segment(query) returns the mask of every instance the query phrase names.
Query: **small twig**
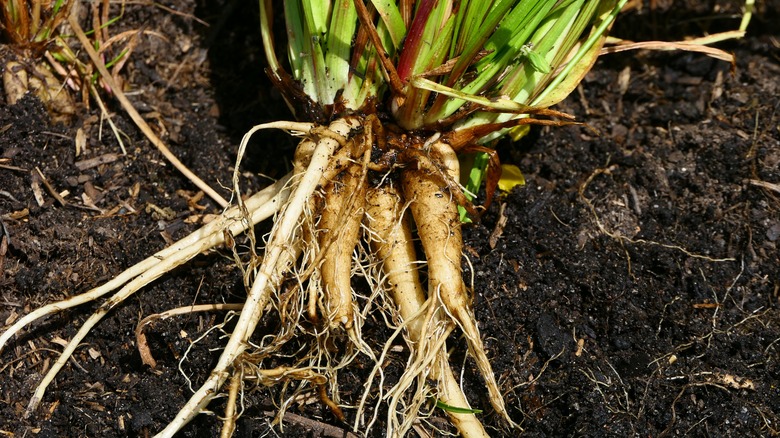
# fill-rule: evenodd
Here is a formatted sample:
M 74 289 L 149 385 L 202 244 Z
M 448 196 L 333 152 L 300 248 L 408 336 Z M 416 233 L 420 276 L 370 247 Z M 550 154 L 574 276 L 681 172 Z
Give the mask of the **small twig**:
M 21 172 L 27 172 L 28 170 L 21 167 L 3 164 L 0 163 L 0 169 L 4 169 L 9 170 Z
M 10 193 L 9 192 L 4 190 L 0 190 L 0 196 L 3 196 L 9 199 L 14 202 L 18 203 L 21 202 Z
M 45 200 L 43 196 L 43 191 L 40 184 L 40 177 L 36 174 L 31 172 L 32 177 L 31 180 L 31 188 L 36 204 L 40 207 L 44 206 Z
M 89 90 L 101 111 L 101 136 L 102 134 L 102 122 L 104 118 L 107 121 L 111 130 L 118 143 L 123 155 L 128 155 L 119 129 L 115 124 L 103 101 L 100 97 L 97 89 L 94 84 L 90 83 L 89 86 Z
M 8 248 L 9 240 L 7 233 L 3 233 L 0 237 L 0 276 L 2 276 L 4 272 L 4 268 L 5 256 L 7 252 Z M 4 230 L 4 224 L 2 228 Z
M 724 40 L 741 38 L 745 32 L 735 31 L 728 31 L 693 40 L 681 42 L 655 41 L 634 42 L 626 41 L 621 41 L 620 45 L 606 47 L 601 49 L 600 55 L 615 53 L 631 50 L 645 49 L 661 51 L 681 50 L 691 52 L 696 52 L 703 53 L 711 57 L 731 63 L 735 62 L 734 55 L 719 49 L 706 46 L 704 45 Z
M 506 203 L 501 203 L 499 213 L 499 218 L 496 224 L 494 229 L 491 233 L 489 237 L 489 245 L 491 249 L 494 249 L 497 244 L 498 240 L 501 236 L 508 221 L 508 219 L 505 213 Z
M 92 158 L 75 162 L 74 165 L 78 170 L 82 171 L 99 166 L 99 165 L 106 164 L 116 161 L 119 157 L 119 155 L 115 153 L 108 153 Z
M 749 180 L 749 181 L 751 185 L 757 186 L 780 193 L 780 184 L 772 183 L 760 180 L 754 179 Z

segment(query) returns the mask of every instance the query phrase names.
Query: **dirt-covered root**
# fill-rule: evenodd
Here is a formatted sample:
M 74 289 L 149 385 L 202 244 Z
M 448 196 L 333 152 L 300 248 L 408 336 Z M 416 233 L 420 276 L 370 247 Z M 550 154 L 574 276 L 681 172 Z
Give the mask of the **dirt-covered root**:
M 353 309 L 353 298 L 351 282 L 353 252 L 358 241 L 364 209 L 366 186 L 363 172 L 360 165 L 355 163 L 344 172 L 341 179 L 332 181 L 325 189 L 324 207 L 321 214 L 318 226 L 319 230 L 320 247 L 325 248 L 320 269 L 322 289 L 327 299 L 324 305 L 323 313 L 331 326 L 341 325 L 348 330 L 352 329 L 354 324 Z
M 442 404 L 461 434 L 468 437 L 487 437 L 451 371 L 446 350 L 446 338 L 459 326 L 468 338 L 469 348 L 485 377 L 494 406 L 499 413 L 507 415 L 470 310 L 460 268 L 462 245 L 456 200 L 449 195 L 457 190 L 458 161 L 452 149 L 443 144 L 409 146 L 421 152 L 407 154 L 419 160 L 402 163 L 401 170 L 389 173 L 379 188 L 369 186 L 367 176 L 372 147 L 376 143 L 369 120 L 357 117 L 335 121 L 326 129 L 312 129 L 296 154 L 295 169 L 306 169 L 294 178 L 292 193 L 273 228 L 239 320 L 217 364 L 205 383 L 159 436 L 171 436 L 208 404 L 234 370 L 246 363 L 250 337 L 268 303 L 280 315 L 282 332 L 263 338 L 262 346 L 251 351 L 258 366 L 296 333 L 308 331 L 315 341 L 303 355 L 294 359 L 296 369 L 311 369 L 328 378 L 326 382 L 311 382 L 325 403 L 338 415 L 338 370 L 346 366 L 356 354 L 365 353 L 380 366 L 382 362 L 360 338 L 360 321 L 353 320 L 358 305 L 349 280 L 356 267 L 369 271 L 355 255 L 361 223 L 367 228 L 373 254 L 369 263 L 382 264 L 390 296 L 398 305 L 397 323 L 406 333 L 411 353 L 406 370 L 397 384 L 380 400 L 389 401 L 388 435 L 401 437 L 416 423 L 425 404 L 434 399 Z M 416 270 L 417 259 L 405 198 L 409 202 L 428 261 L 429 284 L 427 294 Z M 346 353 L 331 351 L 334 340 L 342 336 L 338 329 L 345 329 L 349 339 Z M 308 311 L 313 330 L 300 325 L 300 317 Z M 297 285 L 281 291 L 282 280 L 297 279 Z
M 360 226 L 364 212 L 365 194 L 367 186 L 366 178 L 370 159 L 371 145 L 370 135 L 365 132 L 344 140 L 344 144 L 334 154 L 323 171 L 317 191 L 312 194 L 305 209 L 300 238 L 305 249 L 295 276 L 307 293 L 307 317 L 317 326 L 324 319 L 329 328 L 343 327 L 354 340 L 359 342 L 354 326 L 355 302 L 351 285 L 353 270 L 353 254 L 360 239 Z M 312 145 L 302 143 L 296 150 L 294 165 L 296 169 L 304 169 L 310 162 Z
M 394 184 L 387 184 L 380 187 L 370 188 L 367 194 L 365 222 L 369 242 L 375 258 L 381 262 L 387 288 L 399 312 L 400 322 L 404 324 L 411 342 L 417 343 L 422 335 L 422 327 L 424 323 L 424 315 L 420 315 L 420 311 L 427 298 L 419 277 L 416 251 L 413 244 L 413 238 L 408 216 L 404 215 L 406 206 L 398 189 Z
M 489 393 L 489 399 L 495 410 L 511 424 L 514 424 L 509 417 L 478 330 L 462 275 L 461 262 L 463 247 L 460 221 L 452 185 L 440 174 L 424 167 L 408 168 L 401 175 L 401 184 L 404 197 L 410 204 L 410 208 L 428 264 L 428 296 L 436 302 L 440 302 L 449 316 L 462 330 L 467 341 L 469 351 L 473 356 L 482 375 Z M 433 162 L 443 167 L 450 179 L 456 182 L 459 175 L 459 168 L 456 154 L 448 144 L 436 142 L 430 146 L 430 155 Z
M 295 181 L 288 200 L 282 209 L 270 234 L 264 257 L 257 271 L 243 309 L 233 332 L 216 365 L 205 382 L 195 393 L 177 415 L 157 437 L 171 437 L 198 414 L 212 400 L 224 383 L 239 356 L 246 351 L 249 339 L 258 323 L 265 307 L 299 255 L 302 215 L 309 202 L 312 195 L 317 189 L 323 174 L 336 150 L 343 145 L 350 132 L 358 126 L 358 120 L 354 118 L 341 118 L 331 123 L 327 130 L 319 130 L 308 134 L 318 137 L 307 168 L 303 174 L 294 176 Z
M 422 406 L 430 397 L 429 380 L 437 382 L 432 394 L 436 399 L 449 406 L 463 408 L 462 413 L 452 409 L 447 412 L 453 424 L 463 437 L 488 437 L 487 433 L 474 413 L 468 412 L 469 404 L 454 376 L 448 361 L 445 342 L 453 327 L 452 323 L 440 309 L 436 310 L 438 300 L 427 298 L 418 271 L 418 259 L 414 246 L 410 220 L 406 212 L 406 204 L 397 186 L 387 184 L 381 187 L 368 189 L 365 222 L 369 242 L 375 258 L 380 261 L 385 278 L 384 282 L 394 303 L 397 307 L 396 323 L 406 331 L 406 338 L 410 353 L 408 364 L 398 383 L 384 397 L 390 399 L 388 417 L 387 436 L 404 436 L 418 419 Z M 410 398 L 408 391 L 413 385 L 417 385 Z

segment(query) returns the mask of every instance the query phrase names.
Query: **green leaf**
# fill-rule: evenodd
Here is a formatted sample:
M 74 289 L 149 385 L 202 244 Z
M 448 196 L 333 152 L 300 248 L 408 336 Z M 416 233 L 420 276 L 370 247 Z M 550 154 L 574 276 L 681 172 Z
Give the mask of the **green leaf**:
M 376 9 L 386 27 L 395 49 L 400 48 L 407 30 L 402 17 L 400 11 L 395 3 L 388 0 L 372 0 L 372 3 Z
M 545 74 L 550 73 L 551 67 L 548 61 L 533 49 L 529 48 L 525 53 L 525 57 L 526 56 L 532 68 L 538 72 Z
M 441 409 L 447 412 L 462 414 L 479 414 L 483 411 L 479 409 L 474 409 L 458 407 L 449 405 L 445 403 L 438 399 L 436 399 L 436 406 Z
M 312 35 L 318 36 L 324 34 L 328 31 L 328 20 L 330 5 L 330 1 L 324 0 L 305 0 L 301 2 L 305 19 L 306 27 Z
M 599 21 L 596 27 L 592 33 L 568 62 L 561 74 L 552 81 L 545 90 L 536 97 L 533 104 L 543 104 L 547 106 L 561 101 L 572 91 L 574 90 L 595 61 L 601 46 L 606 37 L 607 30 L 628 0 L 613 1 L 600 2 Z
M 272 7 L 270 0 L 264 0 L 260 2 L 260 19 L 261 35 L 265 54 L 271 71 L 275 72 L 280 68 L 280 64 L 274 48 L 272 24 L 273 19 L 271 15 Z M 293 69 L 298 68 L 294 64 Z M 289 41 L 287 42 L 290 44 L 293 42 Z M 290 59 L 291 64 L 294 62 Z
M 521 2 L 501 21 L 499 26 L 484 45 L 484 49 L 492 52 L 474 65 L 478 74 L 469 82 L 460 88 L 464 93 L 473 95 L 485 93 L 485 88 L 509 71 L 515 69 L 514 64 L 522 55 L 521 50 L 528 41 L 530 36 L 549 10 L 553 7 L 554 0 L 539 0 L 535 1 Z M 426 117 L 425 124 L 432 124 L 455 113 L 466 101 L 458 99 L 450 99 L 437 111 L 429 111 Z
M 311 67 L 307 57 L 305 56 L 303 42 L 305 37 L 303 12 L 299 1 L 288 1 L 284 3 L 284 15 L 286 24 L 288 40 L 287 47 L 288 56 L 292 70 L 291 74 L 296 79 L 302 82 L 304 90 L 309 96 L 313 96 L 313 85 Z M 273 18 L 269 15 L 268 20 L 269 24 Z M 273 51 L 273 45 L 269 48 Z M 304 80 L 308 77 L 308 81 Z
M 413 74 L 420 74 L 439 66 L 443 63 L 448 52 L 450 39 L 457 19 L 448 9 L 434 8 L 431 14 L 432 18 L 427 23 L 421 37 L 416 41 L 418 46 L 417 56 L 413 62 L 411 70 Z M 424 121 L 424 114 L 428 106 L 428 99 L 432 90 L 422 87 L 412 87 L 407 92 L 405 101 L 401 108 L 394 114 L 399 125 L 404 128 L 411 130 L 420 128 Z M 413 82 L 418 78 L 413 76 L 409 83 Z
M 514 101 L 509 99 L 501 98 L 489 98 L 477 95 L 467 93 L 463 91 L 450 88 L 443 85 L 420 76 L 414 76 L 409 83 L 412 87 L 438 93 L 450 97 L 455 98 L 474 103 L 486 108 L 505 113 L 514 113 L 512 114 L 526 113 L 534 108 Z
M 338 91 L 345 88 L 349 81 L 350 74 L 351 42 L 356 31 L 358 22 L 356 9 L 353 1 L 338 1 L 332 12 L 330 25 L 327 34 L 327 50 L 325 56 L 326 69 L 324 73 L 327 77 L 328 88 L 326 101 L 320 103 L 329 104 L 333 102 Z
M 468 179 L 465 185 L 466 191 L 464 194 L 469 201 L 473 200 L 472 194 L 477 194 L 484 178 L 487 167 L 490 159 L 488 154 L 480 152 L 480 153 L 475 154 L 471 168 L 468 174 Z M 466 211 L 463 207 L 459 206 L 460 221 L 467 223 L 471 222 Z

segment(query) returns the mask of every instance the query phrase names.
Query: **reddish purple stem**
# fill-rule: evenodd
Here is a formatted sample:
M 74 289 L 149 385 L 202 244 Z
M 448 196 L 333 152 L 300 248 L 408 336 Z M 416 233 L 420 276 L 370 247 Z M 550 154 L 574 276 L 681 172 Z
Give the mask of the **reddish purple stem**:
M 420 4 L 419 8 L 414 16 L 411 26 L 407 34 L 397 66 L 397 71 L 401 80 L 405 82 L 411 77 L 414 64 L 419 55 L 422 36 L 427 22 L 433 8 L 437 0 L 423 0 Z

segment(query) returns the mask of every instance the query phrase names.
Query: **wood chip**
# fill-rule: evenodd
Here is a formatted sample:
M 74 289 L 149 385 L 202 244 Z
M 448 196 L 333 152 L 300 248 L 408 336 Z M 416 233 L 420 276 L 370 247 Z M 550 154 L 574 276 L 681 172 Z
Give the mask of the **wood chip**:
M 78 128 L 76 132 L 75 139 L 75 155 L 76 157 L 80 156 L 82 152 L 86 150 L 87 137 L 82 128 Z
M 24 208 L 24 209 L 9 213 L 2 216 L 3 219 L 21 220 L 29 215 L 29 210 L 28 208 Z
M 55 400 L 51 405 L 49 408 L 47 416 L 47 418 L 51 416 L 58 407 L 60 405 L 60 401 L 59 400 Z
M 74 164 L 76 168 L 82 171 L 99 166 L 100 165 L 115 162 L 121 155 L 114 153 L 107 153 L 93 158 L 76 162 Z
M 32 175 L 31 187 L 36 203 L 39 207 L 43 206 L 45 202 L 43 195 L 43 191 L 40 184 L 40 178 L 36 176 L 37 174 L 33 172 Z
M 39 176 L 40 176 L 41 180 L 49 193 L 63 206 L 68 205 L 64 198 L 60 195 L 48 181 L 40 169 L 37 166 L 35 169 Z M 42 203 L 39 203 L 39 207 L 43 205 Z M 37 196 L 35 201 L 38 201 Z
M 717 383 L 722 384 L 733 389 L 742 389 L 755 390 L 755 385 L 753 381 L 747 378 L 740 377 L 730 374 L 714 373 L 715 378 L 713 380 Z
M 716 303 L 695 303 L 691 306 L 696 309 L 711 309 L 718 308 L 720 304 Z
M 0 238 L 0 276 L 2 276 L 4 272 L 4 266 L 5 256 L 7 252 L 8 248 L 8 236 L 4 233 Z
M 102 405 L 98 403 L 90 401 L 85 401 L 85 404 L 93 410 L 99 412 L 105 412 L 106 410 L 105 406 Z
M 95 187 L 92 183 L 88 181 L 88 182 L 84 183 L 83 187 L 85 192 L 94 203 L 99 202 L 102 197 L 102 193 L 97 189 Z
M 582 355 L 584 348 L 585 339 L 580 337 L 577 341 L 577 348 L 575 352 L 575 356 L 578 357 Z
M 189 209 L 192 211 L 202 211 L 208 208 L 197 203 L 204 198 L 205 194 L 202 190 L 193 195 L 189 192 L 181 189 L 176 191 L 176 194 L 186 199 L 188 204 Z
M 219 218 L 219 215 L 213 214 L 207 214 L 203 215 L 191 215 L 184 219 L 184 223 L 189 224 L 197 224 L 204 225 L 209 223 L 218 218 Z
M 15 310 L 12 310 L 10 315 L 8 316 L 4 322 L 4 325 L 8 326 L 15 322 L 18 319 L 19 315 Z
M 55 336 L 50 342 L 61 346 L 64 347 L 65 347 L 68 345 L 68 341 L 67 341 L 62 338 L 58 336 Z

